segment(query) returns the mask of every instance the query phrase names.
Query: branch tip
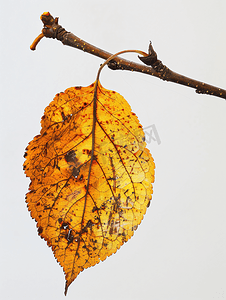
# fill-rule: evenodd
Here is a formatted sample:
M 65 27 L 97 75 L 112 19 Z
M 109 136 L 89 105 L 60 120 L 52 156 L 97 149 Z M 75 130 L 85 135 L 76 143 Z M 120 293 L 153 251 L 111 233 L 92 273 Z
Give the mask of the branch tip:
M 54 18 L 53 17 L 49 12 L 44 12 L 40 17 L 40 18 L 43 23 L 44 27 L 41 34 L 38 35 L 33 42 L 30 47 L 30 49 L 34 51 L 35 50 L 37 45 L 43 37 L 49 37 L 48 34 L 50 32 L 48 31 L 52 29 L 53 25 L 58 25 L 58 21 L 59 19 L 58 17 Z M 52 37 L 52 33 L 51 32 L 50 37 Z
M 54 19 L 52 15 L 48 12 L 44 12 L 40 17 L 40 18 L 43 23 L 45 27 L 51 27 L 55 22 L 55 20 L 58 24 L 58 18 L 56 18 Z

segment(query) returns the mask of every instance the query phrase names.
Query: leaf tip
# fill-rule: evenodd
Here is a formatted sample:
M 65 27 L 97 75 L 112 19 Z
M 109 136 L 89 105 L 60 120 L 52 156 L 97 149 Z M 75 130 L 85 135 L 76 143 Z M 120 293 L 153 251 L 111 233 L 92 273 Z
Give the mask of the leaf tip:
M 66 281 L 65 286 L 65 290 L 64 293 L 66 297 L 68 289 L 68 288 L 70 284 L 68 281 Z

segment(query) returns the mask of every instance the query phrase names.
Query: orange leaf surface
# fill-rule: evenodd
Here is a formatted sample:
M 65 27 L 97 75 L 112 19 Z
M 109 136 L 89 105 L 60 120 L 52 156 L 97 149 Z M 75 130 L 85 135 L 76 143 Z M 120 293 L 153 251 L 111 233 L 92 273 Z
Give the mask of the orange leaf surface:
M 75 87 L 67 89 L 64 93 L 59 93 L 45 110 L 41 123 L 42 128 L 40 134 L 31 141 L 26 150 L 24 167 L 26 175 L 32 179 L 26 199 L 31 216 L 36 220 L 39 234 L 52 249 L 57 260 L 64 269 L 66 280 L 65 295 L 69 286 L 81 271 L 98 263 L 117 251 L 133 234 L 142 220 L 151 199 L 154 176 L 154 163 L 151 155 L 146 146 L 144 134 L 142 127 L 126 100 L 116 92 L 104 89 L 98 82 L 97 94 L 94 93 L 94 84 L 87 87 Z

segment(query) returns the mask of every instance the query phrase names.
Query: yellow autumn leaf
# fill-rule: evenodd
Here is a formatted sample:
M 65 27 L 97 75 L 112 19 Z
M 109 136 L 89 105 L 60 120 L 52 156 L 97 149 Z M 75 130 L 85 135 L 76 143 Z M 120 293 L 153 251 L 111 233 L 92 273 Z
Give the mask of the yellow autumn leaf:
M 41 123 L 42 128 L 40 134 L 29 143 L 25 154 L 26 160 L 24 164 L 25 173 L 32 180 L 26 198 L 27 205 L 32 217 L 36 220 L 39 234 L 53 250 L 55 257 L 64 270 L 66 279 L 65 295 L 69 286 L 81 271 L 102 261 L 115 252 L 130 238 L 141 222 L 151 199 L 154 179 L 154 162 L 145 142 L 144 132 L 136 116 L 125 99 L 119 93 L 105 89 L 98 81 L 87 87 L 73 87 L 68 89 L 63 93 L 59 93 L 45 110 Z

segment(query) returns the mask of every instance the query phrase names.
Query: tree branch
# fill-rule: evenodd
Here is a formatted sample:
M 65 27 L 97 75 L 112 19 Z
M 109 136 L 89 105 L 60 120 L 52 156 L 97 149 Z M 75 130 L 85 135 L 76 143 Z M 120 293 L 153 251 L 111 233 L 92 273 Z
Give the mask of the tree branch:
M 161 61 L 157 59 L 157 55 L 153 48 L 150 42 L 148 55 L 147 53 L 145 57 L 138 57 L 145 65 L 140 64 L 118 57 L 116 57 L 108 63 L 108 67 L 113 70 L 127 70 L 132 71 L 139 72 L 157 77 L 161 79 L 190 87 L 195 89 L 196 93 L 213 95 L 221 98 L 226 99 L 226 90 L 189 78 L 177 73 L 172 71 L 167 67 L 163 65 Z M 64 44 L 84 51 L 104 59 L 108 59 L 112 54 L 94 46 L 84 41 L 73 34 L 67 31 L 58 24 L 58 18 L 53 18 L 48 11 L 40 16 L 41 19 L 44 25 L 42 32 L 34 41 L 31 46 L 31 50 L 35 50 L 36 46 L 43 37 L 51 38 L 60 40 Z

